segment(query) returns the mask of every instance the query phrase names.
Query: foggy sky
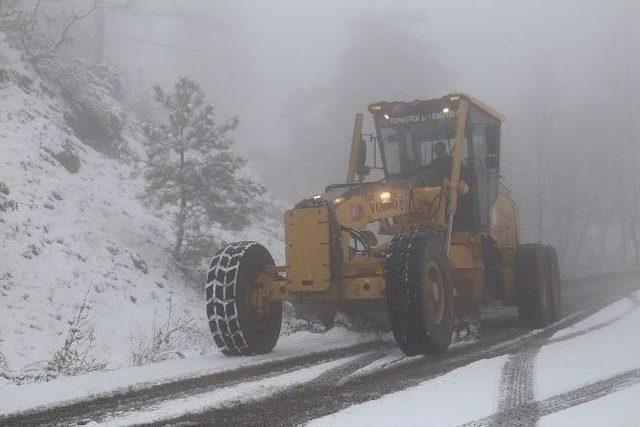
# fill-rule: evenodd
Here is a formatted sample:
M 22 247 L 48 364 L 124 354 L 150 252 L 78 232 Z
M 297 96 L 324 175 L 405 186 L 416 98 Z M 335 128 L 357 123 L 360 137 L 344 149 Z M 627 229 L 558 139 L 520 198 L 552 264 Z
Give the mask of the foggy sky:
M 331 88 L 339 75 L 344 83 L 350 78 L 355 82 L 362 76 L 340 76 L 344 59 L 343 54 L 354 40 L 376 29 L 357 27 L 367 25 L 360 17 L 364 15 L 381 19 L 431 46 L 430 55 L 437 57 L 446 75 L 446 87 L 434 89 L 426 73 L 424 85 L 414 82 L 413 98 L 432 98 L 453 90 L 469 92 L 501 110 L 506 115 L 505 134 L 515 139 L 519 136 L 508 126 L 531 94 L 533 69 L 542 62 L 570 104 L 597 99 L 596 93 L 605 89 L 611 77 L 609 65 L 612 49 L 624 58 L 622 62 L 638 61 L 639 2 L 632 0 L 600 1 L 455 1 L 325 1 L 319 2 L 274 0 L 233 2 L 194 0 L 168 2 L 142 0 L 129 12 L 110 11 L 107 21 L 108 55 L 127 70 L 130 77 L 148 85 L 157 81 L 168 85 L 181 75 L 191 76 L 200 81 L 216 107 L 220 120 L 236 114 L 242 121 L 236 136 L 238 149 L 248 157 L 254 169 L 262 175 L 271 192 L 291 202 L 318 191 L 327 184 L 344 180 L 343 168 L 349 151 L 350 127 L 341 122 L 343 140 L 329 146 L 331 150 L 343 150 L 332 154 L 334 161 L 323 160 L 317 167 L 324 172 L 323 178 L 305 172 L 301 155 L 306 149 L 299 144 L 320 144 L 312 138 L 295 138 L 289 123 L 298 112 L 284 110 L 295 94 L 315 88 Z M 381 100 L 381 94 L 393 93 L 394 75 L 382 76 L 380 93 L 370 93 L 370 101 Z M 385 52 L 370 58 L 371 69 L 376 70 L 385 60 Z M 367 111 L 364 105 L 347 105 L 347 111 Z M 509 140 L 503 140 L 503 148 L 509 156 Z M 512 123 L 526 123 L 526 118 L 520 117 Z M 327 121 L 323 126 L 331 127 L 335 124 Z M 411 62 L 398 66 L 411 67 Z

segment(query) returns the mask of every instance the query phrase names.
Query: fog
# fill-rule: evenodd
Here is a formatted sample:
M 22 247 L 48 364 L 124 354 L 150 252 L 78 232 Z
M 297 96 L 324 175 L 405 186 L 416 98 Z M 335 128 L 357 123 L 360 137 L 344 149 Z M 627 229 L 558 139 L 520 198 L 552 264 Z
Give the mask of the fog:
M 127 9 L 107 11 L 106 29 L 109 57 L 129 71 L 142 84 L 168 82 L 183 74 L 195 77 L 205 86 L 221 115 L 240 115 L 242 122 L 236 141 L 265 179 L 273 193 L 291 201 L 322 188 L 326 183 L 343 180 L 353 111 L 366 111 L 367 104 L 376 100 L 436 97 L 454 89 L 469 92 L 502 110 L 507 117 L 506 132 L 515 131 L 509 122 L 518 118 L 519 109 L 530 95 L 535 68 L 543 62 L 567 101 L 594 100 L 611 82 L 610 61 L 615 60 L 638 64 L 638 3 L 634 1 L 488 2 L 460 1 L 456 2 L 390 1 L 345 2 L 333 1 L 310 3 L 271 0 L 262 2 L 166 1 L 139 1 Z M 294 111 L 289 107 L 313 103 L 313 95 L 342 100 L 338 108 L 348 117 L 313 117 L 306 132 L 300 121 L 313 111 Z M 322 175 L 309 171 L 309 160 L 297 157 L 307 150 L 325 152 L 324 159 L 313 159 Z M 329 133 L 341 141 L 326 141 Z M 384 39 L 387 35 L 400 40 Z
M 638 383 L 640 292 L 640 0 L 323 0 L 0 0 L 0 391 L 0 425 L 67 424 L 83 419 L 117 423 L 254 422 L 244 415 L 259 412 L 263 424 L 301 423 L 329 414 L 329 423 L 346 424 L 334 411 L 384 393 L 390 399 L 414 372 L 428 377 L 455 364 L 468 380 L 461 391 L 477 397 L 471 383 L 490 391 L 452 424 L 505 422 L 511 419 L 562 423 L 605 395 Z M 459 112 L 450 104 L 400 117 L 393 108 L 381 112 L 391 124 L 424 122 L 429 124 L 383 129 L 397 172 L 384 184 L 341 186 L 311 199 L 331 184 L 345 184 L 356 112 L 365 113 L 364 133 L 374 132 L 368 106 L 375 102 L 437 99 L 453 92 L 466 92 L 502 112 L 506 119 L 498 136 L 494 122 L 471 108 L 471 150 L 450 163 L 452 143 L 441 144 Z M 392 332 L 405 354 L 440 353 L 452 342 L 458 347 L 453 358 L 406 358 L 377 332 Z M 439 424 L 447 424 L 452 411 L 435 416 L 420 408 Z M 204 378 L 221 380 L 216 390 L 202 387 Z M 414 156 L 407 156 L 400 139 L 413 142 Z M 516 307 L 477 306 L 497 299 Z M 465 181 L 454 191 L 451 168 Z M 255 356 L 230 362 L 221 353 Z M 275 359 L 264 359 L 282 335 Z M 451 388 L 461 381 L 453 379 L 431 385 Z M 449 408 L 444 400 L 431 402 L 435 408 Z M 378 169 L 366 178 L 375 181 L 383 174 Z M 365 225 L 369 213 L 383 219 Z M 85 379 L 63 378 L 90 373 Z
M 558 244 L 564 263 L 574 264 L 584 258 L 584 264 L 574 270 L 593 269 L 593 259 L 625 265 L 638 262 L 640 251 L 636 223 L 640 206 L 640 181 L 636 167 L 638 160 L 638 109 L 640 57 L 640 5 L 636 0 L 598 1 L 408 1 L 299 2 L 274 0 L 241 2 L 144 0 L 104 9 L 83 26 L 86 32 L 85 49 L 99 53 L 125 71 L 132 90 L 145 91 L 154 83 L 170 84 L 180 75 L 192 76 L 202 84 L 221 118 L 237 115 L 241 119 L 235 142 L 270 191 L 288 205 L 323 189 L 327 184 L 344 181 L 353 115 L 375 101 L 438 97 L 455 90 L 471 93 L 505 113 L 502 172 L 520 206 L 523 234 L 527 239 Z M 593 249 L 586 232 L 602 247 L 590 257 L 585 254 Z

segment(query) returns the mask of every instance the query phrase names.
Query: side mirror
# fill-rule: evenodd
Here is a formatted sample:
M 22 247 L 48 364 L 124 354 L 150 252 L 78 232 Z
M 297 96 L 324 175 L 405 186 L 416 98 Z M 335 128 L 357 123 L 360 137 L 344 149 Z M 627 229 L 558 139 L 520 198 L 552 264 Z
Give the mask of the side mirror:
M 366 142 L 363 140 L 361 140 L 358 149 L 358 159 L 356 167 L 356 174 L 362 178 L 370 173 L 370 167 L 366 166 L 367 155 L 367 151 Z

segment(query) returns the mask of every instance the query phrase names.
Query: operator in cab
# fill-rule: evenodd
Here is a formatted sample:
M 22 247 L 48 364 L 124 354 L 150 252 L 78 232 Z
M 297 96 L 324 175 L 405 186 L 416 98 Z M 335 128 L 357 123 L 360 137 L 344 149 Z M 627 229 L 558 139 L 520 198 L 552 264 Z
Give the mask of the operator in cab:
M 452 157 L 447 151 L 446 146 L 444 142 L 441 141 L 434 144 L 434 151 L 436 158 L 432 160 L 430 165 L 438 174 L 441 180 L 450 179 L 451 175 Z

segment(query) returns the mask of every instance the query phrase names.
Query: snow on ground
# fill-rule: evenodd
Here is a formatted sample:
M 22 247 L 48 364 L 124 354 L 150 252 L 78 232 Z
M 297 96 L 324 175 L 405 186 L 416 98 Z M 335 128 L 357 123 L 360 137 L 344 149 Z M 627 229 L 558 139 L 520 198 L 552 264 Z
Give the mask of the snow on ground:
M 87 290 L 97 339 L 96 355 L 107 360 L 111 369 L 128 364 L 130 336 L 165 315 L 170 303 L 177 315 L 190 315 L 206 331 L 202 292 L 199 284 L 191 284 L 170 263 L 171 230 L 167 221 L 152 214 L 137 201 L 144 182 L 132 176 L 132 167 L 98 153 L 77 138 L 64 120 L 69 108 L 53 89 L 20 61 L 19 54 L 0 42 L 0 179 L 10 188 L 10 198 L 19 203 L 17 211 L 1 213 L 0 266 L 0 352 L 15 372 L 30 363 L 45 360 L 62 341 L 73 312 Z M 480 361 L 414 387 L 315 421 L 311 425 L 344 424 L 363 424 L 452 425 L 489 415 L 495 410 L 498 384 L 505 357 Z M 544 399 L 640 366 L 640 310 L 631 311 L 632 301 L 623 300 L 553 336 L 558 339 L 612 320 L 610 326 L 543 347 L 536 360 L 536 399 Z M 217 353 L 195 360 L 172 361 L 150 366 L 57 380 L 51 383 L 14 387 L 0 394 L 0 409 L 5 413 L 25 408 L 24 401 L 31 407 L 139 385 L 234 368 L 242 364 L 271 360 L 361 341 L 364 337 L 337 330 L 326 335 L 299 333 L 283 339 L 272 355 L 251 358 L 226 358 Z M 572 417 L 629 416 L 638 420 L 632 401 L 639 391 L 637 386 L 545 418 L 543 423 L 562 424 Z M 218 230 L 222 239 L 259 239 L 282 260 L 282 247 L 274 230 L 256 226 L 239 234 Z M 306 375 L 270 383 L 268 391 L 313 376 L 328 366 L 305 369 Z M 61 153 L 77 155 L 80 169 L 72 173 L 58 160 Z M 374 369 L 402 360 L 392 354 Z M 254 393 L 255 389 L 239 388 L 234 393 Z M 212 403 L 205 395 L 195 406 Z M 128 144 L 140 144 L 128 135 Z M 460 401 L 465 402 L 464 412 L 460 410 Z
M 637 427 L 640 423 L 640 385 L 636 385 L 584 404 L 579 405 L 545 417 L 536 424 L 541 427 L 562 427 L 567 426 L 598 427 L 602 426 Z
M 412 361 L 415 357 L 407 357 L 398 347 L 387 350 L 387 354 L 383 356 L 371 363 L 354 371 L 343 378 L 342 382 L 350 381 L 357 378 L 364 377 L 378 371 L 388 369 L 392 367 L 396 367 L 405 363 Z
M 506 361 L 506 356 L 479 361 L 453 371 L 447 374 L 408 389 L 387 395 L 381 398 L 350 407 L 340 412 L 311 421 L 307 426 L 368 426 L 372 425 L 385 426 L 401 425 L 406 426 L 446 426 L 457 425 L 493 414 L 497 408 L 498 389 L 501 371 Z
M 152 385 L 172 382 L 180 379 L 193 378 L 246 366 L 320 352 L 329 349 L 345 347 L 378 339 L 375 334 L 361 334 L 341 328 L 335 328 L 323 334 L 304 332 L 282 337 L 273 352 L 267 355 L 244 357 L 228 357 L 216 352 L 205 357 L 183 360 L 172 360 L 141 367 L 131 367 L 105 372 L 97 372 L 79 376 L 58 379 L 51 382 L 10 387 L 0 394 L 0 415 L 5 415 L 45 406 L 55 406 L 94 397 L 111 395 L 118 391 L 142 389 Z
M 410 363 L 421 356 L 406 356 L 398 347 L 394 347 L 386 351 L 386 354 L 373 362 L 354 371 L 349 374 L 342 379 L 341 382 L 351 381 L 355 379 L 368 376 L 380 371 L 398 367 L 402 365 Z M 458 348 L 459 349 L 474 343 L 476 340 L 466 339 L 465 341 L 453 342 L 449 348 L 450 350 Z
M 93 425 L 125 426 L 156 423 L 171 419 L 212 409 L 231 404 L 236 405 L 248 401 L 262 399 L 268 396 L 303 383 L 311 381 L 326 372 L 354 360 L 360 356 L 352 356 L 316 365 L 280 375 L 266 378 L 260 380 L 222 388 L 198 395 L 165 402 L 151 408 L 106 420 L 101 423 L 89 423 Z
M 555 333 L 551 338 L 561 338 L 571 335 L 600 324 L 611 321 L 622 315 L 629 310 L 634 308 L 636 306 L 630 299 L 626 298 L 617 301 L 585 319 Z
M 626 313 L 624 317 L 600 329 L 595 329 L 588 333 L 568 340 L 544 346 L 537 357 L 536 372 L 536 398 L 541 400 L 557 394 L 576 389 L 587 384 L 608 378 L 632 369 L 640 368 L 640 310 L 629 311 L 631 303 L 628 299 L 617 302 L 578 324 L 580 329 L 571 327 L 556 334 L 561 337 L 579 330 L 590 328 Z M 636 297 L 640 296 L 637 292 Z
M 551 339 L 567 338 L 567 340 L 545 345 L 538 354 L 535 373 L 535 399 L 539 401 L 633 369 L 640 369 L 640 336 L 638 329 L 640 314 L 637 303 L 640 296 L 638 291 L 632 298 L 622 299 L 589 317 L 556 333 Z M 317 419 L 307 425 L 314 426 L 350 425 L 354 426 L 379 425 L 456 425 L 476 420 L 491 415 L 497 410 L 498 390 L 502 369 L 508 356 L 479 361 L 409 389 L 387 395 L 381 398 L 353 406 L 337 413 Z M 542 425 L 597 425 L 630 426 L 640 425 L 640 387 L 634 386 L 599 399 L 553 414 L 542 419 Z M 382 369 L 394 363 L 403 363 L 402 355 L 391 352 L 386 356 L 350 375 L 355 376 Z M 463 411 L 460 402 L 465 402 Z M 533 331 L 529 336 L 540 331 Z
M 43 81 L 28 66 L 21 62 L 19 53 L 9 48 L 0 36 L 0 179 L 10 188 L 9 198 L 18 202 L 18 210 L 0 213 L 0 254 L 0 371 L 3 354 L 10 371 L 18 372 L 31 363 L 46 360 L 52 351 L 62 344 L 75 307 L 79 306 L 87 290 L 96 340 L 96 356 L 107 361 L 110 368 L 129 364 L 130 337 L 150 326 L 154 319 L 159 323 L 167 320 L 167 309 L 171 305 L 174 316 L 191 316 L 202 330 L 206 330 L 202 287 L 186 279 L 172 263 L 169 250 L 173 239 L 169 221 L 156 216 L 141 205 L 137 197 L 144 185 L 141 179 L 132 177 L 133 167 L 109 158 L 81 142 L 67 124 L 68 106 L 51 85 Z M 277 236 L 280 227 L 257 226 L 240 233 L 218 232 L 223 240 L 248 239 L 261 240 L 280 260 L 282 247 Z M 80 169 L 76 172 L 62 165 L 61 156 L 78 156 Z M 129 130 L 124 132 L 127 143 L 140 149 L 140 144 Z

